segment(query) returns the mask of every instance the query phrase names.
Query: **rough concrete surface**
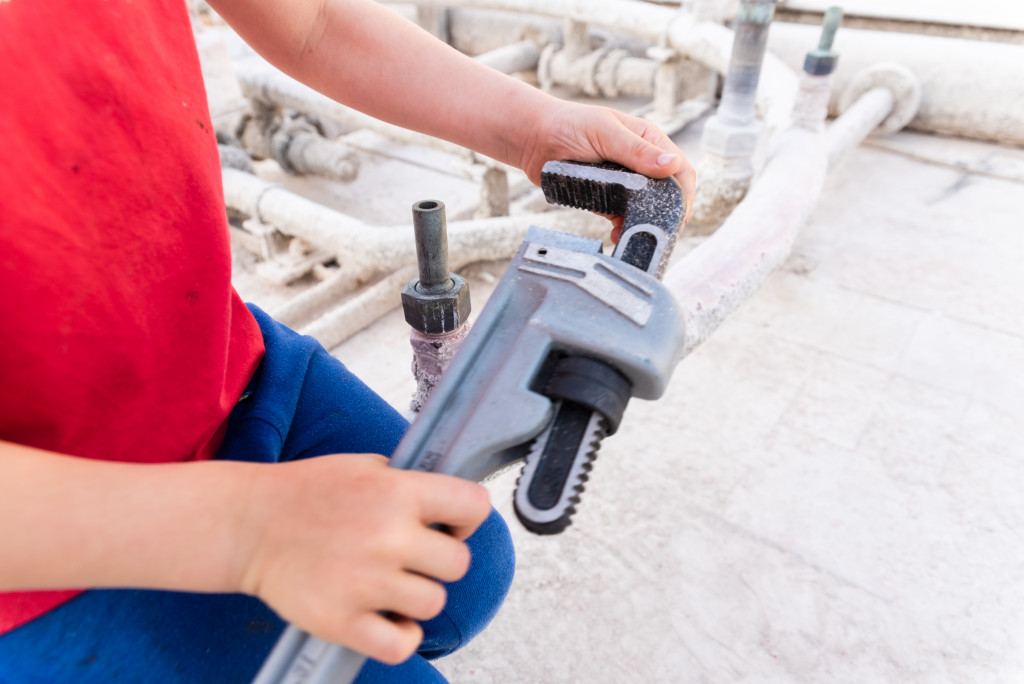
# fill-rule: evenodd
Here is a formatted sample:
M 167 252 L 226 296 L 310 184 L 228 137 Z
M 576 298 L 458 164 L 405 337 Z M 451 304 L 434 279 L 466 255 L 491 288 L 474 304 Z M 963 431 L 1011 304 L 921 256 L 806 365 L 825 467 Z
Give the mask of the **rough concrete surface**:
M 818 209 L 797 241 L 794 254 L 758 294 L 680 365 L 666 397 L 657 403 L 633 402 L 617 435 L 605 441 L 573 525 L 561 537 L 534 538 L 515 524 L 510 502 L 515 472 L 489 483 L 495 504 L 511 521 L 520 563 L 512 592 L 493 625 L 464 650 L 438 663 L 451 682 L 1024 682 L 1024 354 L 1024 237 L 1020 183 L 922 162 L 875 147 L 854 150 L 831 172 Z M 335 350 L 337 355 L 395 405 L 404 408 L 413 389 L 407 328 L 398 309 Z M 468 269 L 478 312 L 500 263 Z M 958 157 L 984 159 L 1001 148 L 958 142 Z

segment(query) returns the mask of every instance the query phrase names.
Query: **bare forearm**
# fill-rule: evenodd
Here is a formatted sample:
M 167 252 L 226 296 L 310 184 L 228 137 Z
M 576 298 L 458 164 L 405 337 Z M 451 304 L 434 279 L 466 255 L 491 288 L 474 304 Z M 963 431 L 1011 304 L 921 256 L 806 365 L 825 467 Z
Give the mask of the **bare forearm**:
M 199 591 L 236 591 L 241 569 L 233 566 L 236 528 L 238 492 L 244 486 L 247 464 L 197 463 L 142 465 L 111 463 L 63 456 L 0 441 L 0 590 L 100 587 L 139 587 Z
M 383 120 L 455 142 L 504 162 L 518 166 L 529 130 L 552 109 L 562 106 L 560 101 L 519 81 L 477 63 L 373 0 L 282 0 L 278 2 L 251 3 L 246 0 L 216 0 L 215 7 L 249 43 L 282 70 L 332 98 Z
M 445 139 L 522 169 L 534 183 L 539 183 L 543 164 L 551 159 L 610 160 L 655 178 L 674 176 L 681 185 L 688 210 L 692 205 L 696 173 L 670 138 L 653 123 L 608 109 L 565 102 L 473 61 L 373 0 L 211 0 L 219 12 L 252 46 L 282 70 L 332 98 L 388 122 Z

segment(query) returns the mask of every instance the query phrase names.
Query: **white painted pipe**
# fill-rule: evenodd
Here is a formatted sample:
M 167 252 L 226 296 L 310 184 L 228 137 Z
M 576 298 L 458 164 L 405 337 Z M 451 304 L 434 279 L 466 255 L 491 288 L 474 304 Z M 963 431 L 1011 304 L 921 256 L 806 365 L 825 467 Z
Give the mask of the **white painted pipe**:
M 511 168 L 490 158 L 444 140 L 416 132 L 387 123 L 341 104 L 278 71 L 269 65 L 250 57 L 246 62 L 236 64 L 236 73 L 244 95 L 263 102 L 293 109 L 335 121 L 349 128 L 371 130 L 403 143 L 428 147 L 466 158 L 490 167 Z
M 722 74 L 727 70 L 733 42 L 733 32 L 717 23 L 696 20 L 692 15 L 673 7 L 666 7 L 628 0 L 413 0 L 414 4 L 422 6 L 483 9 L 501 11 L 512 11 L 573 20 L 617 32 L 624 32 L 676 50 L 684 56 Z M 757 100 L 762 117 L 771 131 L 781 130 L 788 122 L 798 83 L 796 73 L 773 55 L 767 54 L 763 66 Z M 805 51 L 818 43 L 815 38 L 804 47 Z
M 858 73 L 881 61 L 897 62 L 910 69 L 921 82 L 922 100 L 920 108 L 907 128 L 955 136 L 994 141 L 1024 146 L 1024 78 L 1020 77 L 1024 56 L 1024 45 L 900 33 L 843 28 L 837 33 L 834 48 L 840 56 L 833 78 L 834 88 L 829 110 L 833 115 L 840 114 L 839 98 L 846 87 Z M 769 49 L 794 69 L 803 62 L 808 42 L 813 40 L 819 29 L 815 27 L 775 22 L 769 37 Z
M 780 133 L 777 146 L 769 156 L 758 180 L 717 231 L 696 249 L 670 268 L 663 281 L 678 300 L 685 327 L 684 345 L 680 351 L 681 359 L 702 342 L 734 311 L 757 291 L 766 279 L 789 255 L 794 239 L 818 200 L 827 170 L 827 160 L 824 121 L 829 89 L 829 77 L 804 75 L 793 114 L 794 125 Z
M 285 234 L 298 237 L 337 256 L 344 272 L 357 272 L 356 280 L 408 263 L 415 263 L 415 250 L 410 225 L 383 227 L 369 225 L 360 220 L 323 206 L 255 176 L 231 169 L 223 169 L 225 201 L 230 208 L 258 218 L 263 223 L 273 226 Z M 476 261 L 511 258 L 531 223 L 551 229 L 597 237 L 607 234 L 611 228 L 605 219 L 588 213 L 570 210 L 557 210 L 522 216 L 448 222 L 448 237 L 451 263 L 455 269 Z
M 895 103 L 894 96 L 888 88 L 876 87 L 865 93 L 837 119 L 829 126 L 827 138 L 829 166 L 834 166 L 846 151 L 858 145 L 880 125 L 889 115 Z
M 922 80 L 923 104 L 908 128 L 1024 146 L 1024 79 L 1018 78 L 1019 65 L 1024 64 L 1024 45 L 894 32 L 844 28 L 837 35 L 834 48 L 841 55 L 833 78 L 835 85 L 830 110 L 833 116 L 840 114 L 838 98 L 856 73 L 882 60 L 904 64 Z M 616 26 L 622 15 L 645 3 L 556 0 L 526 4 L 514 0 L 419 0 L 419 2 L 463 8 L 454 11 L 462 44 L 487 44 L 503 33 L 496 28 L 507 24 L 512 27 L 511 40 L 516 40 L 525 23 L 538 20 L 512 14 L 517 10 L 555 18 L 571 11 L 581 20 L 616 31 L 627 31 L 654 43 L 661 34 L 668 34 L 671 46 L 682 51 L 687 57 L 723 74 L 725 69 L 732 32 L 712 22 L 693 18 L 672 20 L 673 8 L 648 6 L 636 22 Z M 795 92 L 795 74 L 800 73 L 807 51 L 817 45 L 821 27 L 774 21 L 769 37 L 769 52 L 758 93 L 758 108 L 768 124 L 777 128 L 789 112 L 784 100 Z M 650 20 L 646 17 L 657 17 L 650 26 L 635 31 L 636 25 Z M 696 13 L 701 3 L 692 3 L 692 8 Z
M 307 295 L 310 301 L 300 301 L 291 309 L 284 309 L 283 315 L 291 321 L 307 316 L 321 306 L 381 274 L 417 262 L 411 225 L 384 227 L 369 225 L 358 219 L 328 208 L 251 174 L 225 167 L 222 171 L 225 201 L 229 208 L 253 217 L 287 235 L 297 237 L 336 256 L 341 268 L 339 275 L 316 287 L 318 293 Z M 556 210 L 520 216 L 454 221 L 448 224 L 449 259 L 453 271 L 473 262 L 512 258 L 531 224 L 555 230 L 601 238 L 608 234 L 610 227 L 606 219 L 589 213 L 572 210 Z
M 766 164 L 759 179 L 718 230 L 700 246 L 669 269 L 664 282 L 677 298 L 684 319 L 685 336 L 680 359 L 701 343 L 734 311 L 757 291 L 766 279 L 788 256 L 795 238 L 806 219 L 817 203 L 826 173 L 827 162 L 824 133 L 803 128 L 792 128 L 780 134 L 777 148 Z
M 341 305 L 329 310 L 307 326 L 300 329 L 300 333 L 315 337 L 328 351 L 372 323 L 388 312 L 398 307 L 401 302 L 399 294 L 402 288 L 416 273 L 415 266 L 407 266 L 398 269 L 362 291 Z
M 726 318 L 759 289 L 767 278 L 790 254 L 794 240 L 818 201 L 830 160 L 863 141 L 892 111 L 893 97 L 886 88 L 873 89 L 864 94 L 826 132 L 823 125 L 828 92 L 828 77 L 804 76 L 793 121 L 797 124 L 780 134 L 778 144 L 746 198 L 740 202 L 719 229 L 700 246 L 670 268 L 664 280 L 679 302 L 685 325 L 685 337 L 680 359 L 705 340 Z
M 351 280 L 339 273 L 289 299 L 278 307 L 269 313 L 276 320 L 292 328 L 296 328 L 319 315 L 334 303 L 351 293 L 353 286 Z
M 536 69 L 540 56 L 540 50 L 533 41 L 519 41 L 474 57 L 479 62 L 504 73 L 510 74 Z

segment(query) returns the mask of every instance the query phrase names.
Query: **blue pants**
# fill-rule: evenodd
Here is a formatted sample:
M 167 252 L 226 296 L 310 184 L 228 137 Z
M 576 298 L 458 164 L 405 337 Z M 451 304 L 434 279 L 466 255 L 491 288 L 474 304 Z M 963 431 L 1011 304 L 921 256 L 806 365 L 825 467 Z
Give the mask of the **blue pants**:
M 48 613 L 0 637 L 0 684 L 92 684 L 151 682 L 162 684 L 250 683 L 285 626 L 281 619 L 258 599 L 243 595 L 197 594 L 144 590 L 90 590 Z M 311 338 L 300 336 L 251 306 L 263 334 L 267 352 L 259 370 L 230 416 L 227 434 L 218 458 L 244 461 L 279 462 L 333 453 L 391 453 L 408 427 L 405 420 Z M 468 542 L 472 553 L 471 569 L 461 581 L 446 585 L 449 600 L 442 614 L 423 624 L 425 637 L 417 655 L 394 668 L 369 660 L 356 680 L 360 684 L 383 682 L 417 683 L 446 681 L 426 660 L 453 652 L 482 630 L 495 615 L 510 586 L 514 568 L 514 554 L 505 522 L 494 512 Z

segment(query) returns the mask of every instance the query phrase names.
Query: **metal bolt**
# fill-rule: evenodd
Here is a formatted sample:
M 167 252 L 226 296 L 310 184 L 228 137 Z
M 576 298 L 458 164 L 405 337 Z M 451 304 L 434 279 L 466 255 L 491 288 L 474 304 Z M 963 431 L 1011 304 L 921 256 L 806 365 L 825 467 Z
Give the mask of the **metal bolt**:
M 835 68 L 838 56 L 832 49 L 834 39 L 842 18 L 842 9 L 838 7 L 831 7 L 825 12 L 819 45 L 816 49 L 807 53 L 804 64 L 804 71 L 808 74 L 816 76 L 825 76 L 831 74 Z
M 442 202 L 434 200 L 424 200 L 414 204 L 412 208 L 419 277 L 417 289 L 425 294 L 438 294 L 451 288 L 452 282 L 449 272 L 446 229 L 445 206 Z
M 839 27 L 843 14 L 842 7 L 834 6 L 827 9 L 824 15 L 821 37 L 819 43 L 818 50 L 825 52 L 831 51 L 835 35 Z

